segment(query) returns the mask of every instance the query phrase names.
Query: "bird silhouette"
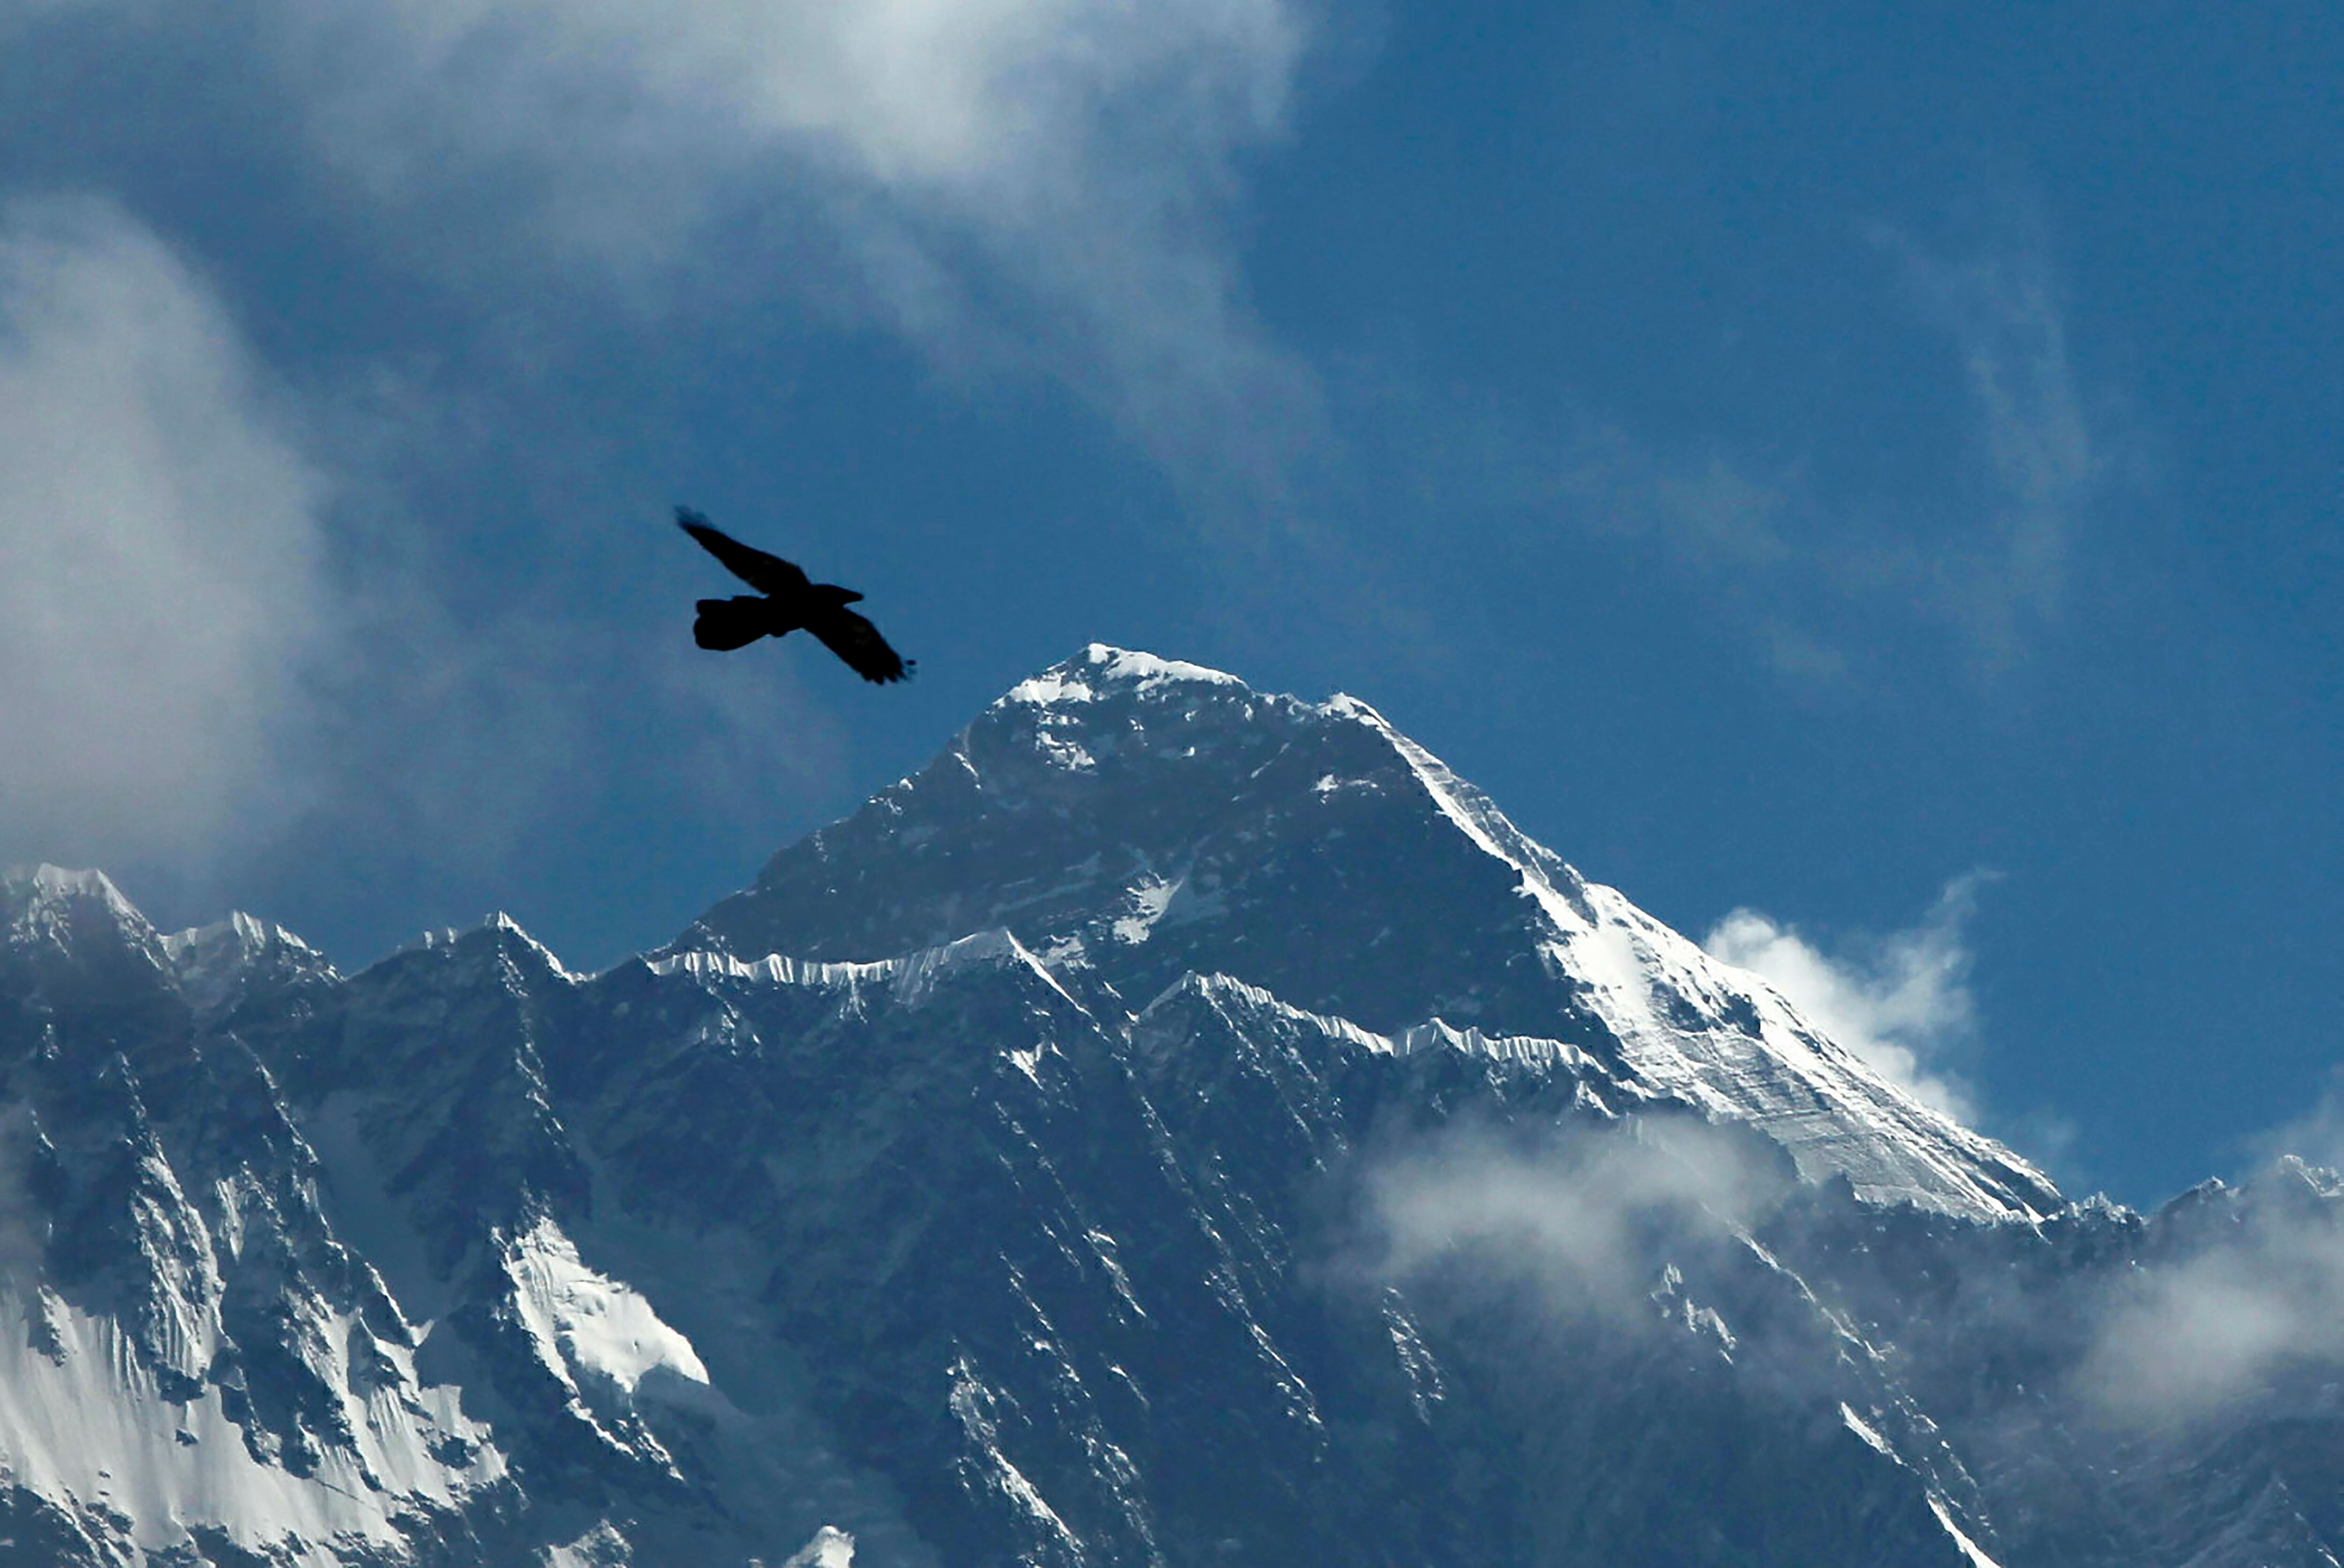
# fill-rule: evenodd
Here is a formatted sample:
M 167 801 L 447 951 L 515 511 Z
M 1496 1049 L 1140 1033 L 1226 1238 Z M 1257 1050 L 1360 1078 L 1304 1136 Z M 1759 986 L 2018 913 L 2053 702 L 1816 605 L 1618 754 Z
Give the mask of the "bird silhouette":
M 732 539 L 692 509 L 676 507 L 676 523 L 734 574 L 763 595 L 699 600 L 693 634 L 699 647 L 714 651 L 732 651 L 767 635 L 780 637 L 800 628 L 809 632 L 861 676 L 878 684 L 904 680 L 916 669 L 914 663 L 902 659 L 867 618 L 845 607 L 863 599 L 860 592 L 834 585 L 813 583 L 799 566 Z

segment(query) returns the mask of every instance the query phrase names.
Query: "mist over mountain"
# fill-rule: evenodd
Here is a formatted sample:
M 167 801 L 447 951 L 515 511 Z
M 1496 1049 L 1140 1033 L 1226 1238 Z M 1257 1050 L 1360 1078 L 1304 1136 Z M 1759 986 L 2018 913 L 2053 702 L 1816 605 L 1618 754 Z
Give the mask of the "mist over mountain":
M 100 875 L 37 868 L 0 885 L 0 1563 L 891 1564 L 1488 1563 L 2311 1568 L 2344 1549 L 2344 1180 L 2289 1160 L 2239 1189 L 2209 1182 L 2150 1216 L 2066 1197 L 2019 1156 L 1916 1100 L 1831 1039 L 1757 975 L 1726 966 L 1564 863 L 1361 702 L 1271 696 L 1201 668 L 1096 645 L 1001 697 L 925 768 L 775 858 L 662 950 L 581 976 L 504 918 L 428 938 L 351 976 L 264 919 L 160 934 Z

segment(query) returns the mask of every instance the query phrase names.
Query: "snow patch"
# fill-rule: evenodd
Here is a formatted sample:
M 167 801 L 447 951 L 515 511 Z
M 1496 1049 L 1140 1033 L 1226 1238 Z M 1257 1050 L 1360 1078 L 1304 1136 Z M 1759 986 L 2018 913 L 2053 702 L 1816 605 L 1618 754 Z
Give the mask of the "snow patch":
M 626 1568 L 633 1562 L 631 1550 L 624 1538 L 606 1521 L 570 1543 L 545 1548 L 540 1558 L 544 1568 Z
M 895 996 L 906 1006 L 919 1006 L 945 976 L 966 968 L 996 968 L 1023 965 L 1069 1002 L 1073 1000 L 1048 968 L 1004 927 L 983 931 L 891 961 Z
M 363 1541 L 395 1549 L 405 1542 L 392 1522 L 423 1500 L 449 1507 L 504 1473 L 504 1462 L 481 1428 L 462 1416 L 453 1387 L 418 1388 L 405 1348 L 374 1340 L 350 1317 L 328 1313 L 312 1339 L 332 1363 L 318 1370 L 328 1386 L 338 1390 L 357 1447 L 323 1443 L 314 1474 L 305 1479 L 255 1458 L 216 1388 L 186 1403 L 167 1399 L 113 1319 L 91 1317 L 45 1290 L 29 1297 L 12 1290 L 0 1295 L 0 1472 L 45 1497 L 125 1516 L 138 1547 L 148 1553 L 195 1553 L 191 1528 L 218 1528 L 241 1548 L 271 1560 L 324 1568 L 345 1561 L 328 1543 Z M 360 1397 L 351 1392 L 347 1348 L 361 1335 L 397 1369 L 397 1379 Z M 460 1452 L 463 1462 L 451 1464 L 440 1456 Z
M 1884 1456 L 1894 1459 L 1898 1457 L 1891 1444 L 1871 1425 L 1867 1422 L 1846 1402 L 1841 1401 L 1840 1409 L 1845 1427 L 1868 1445 Z
M 821 962 L 795 959 L 778 954 L 746 961 L 724 953 L 696 949 L 643 960 L 648 970 L 663 976 L 682 975 L 695 980 L 725 979 L 758 984 L 844 990 L 851 996 L 865 985 L 891 986 L 895 999 L 908 1006 L 920 1006 L 942 979 L 963 970 L 1025 966 L 1070 1002 L 1074 1002 L 1045 960 L 1022 945 L 1007 929 L 998 927 L 979 931 L 949 942 L 876 962 Z M 1069 956 L 1054 948 L 1048 959 L 1062 963 Z M 1070 956 L 1080 956 L 1079 945 Z
M 515 1302 L 546 1366 L 575 1391 L 581 1378 L 612 1386 L 631 1399 L 648 1374 L 663 1368 L 693 1383 L 708 1385 L 708 1371 L 687 1338 L 660 1319 L 649 1301 L 629 1285 L 600 1274 L 583 1262 L 574 1244 L 551 1219 L 542 1219 L 510 1248 L 506 1269 L 515 1287 Z
M 1107 693 L 1104 687 L 1151 695 L 1167 686 L 1201 684 L 1244 689 L 1245 683 L 1235 676 L 1208 667 L 1094 642 L 1079 655 L 1016 684 L 1000 701 L 1005 703 L 1047 707 L 1094 703 Z
M 691 950 L 644 960 L 648 970 L 663 977 L 681 975 L 699 982 L 717 978 L 792 986 L 844 987 L 866 981 L 883 982 L 894 973 L 895 963 L 890 959 L 873 962 L 826 962 L 802 960 L 777 954 L 746 961 L 729 954 L 707 950 Z
M 781 1568 L 854 1568 L 854 1537 L 834 1527 L 826 1525 L 819 1529 L 808 1544 L 784 1562 Z
M 1080 744 L 1047 730 L 1036 733 L 1035 743 L 1036 750 L 1053 765 L 1066 772 L 1083 773 L 1096 772 L 1096 758 Z
M 483 925 L 483 929 L 514 937 L 541 961 L 555 977 L 573 984 L 588 976 L 569 971 L 551 949 L 533 936 L 510 916 L 501 911 L 491 913 Z
M 1941 1498 L 1933 1492 L 1927 1497 L 1932 1512 L 1965 1556 L 1970 1568 L 2000 1568 L 1999 1564 L 1979 1547 L 1960 1527 Z
M 1227 673 L 1190 663 L 1163 658 L 1155 654 L 1094 642 L 1086 648 L 1080 661 L 1092 668 L 1101 681 L 1119 685 L 1135 684 L 1144 689 L 1167 683 L 1198 683 L 1244 689 L 1246 683 Z
M 1129 889 L 1130 912 L 1113 921 L 1112 929 L 1116 939 L 1129 946 L 1144 943 L 1184 885 L 1185 878 L 1172 881 L 1154 876 Z
M 1582 1071 L 1601 1067 L 1581 1047 L 1553 1038 L 1488 1034 L 1477 1027 L 1460 1029 L 1437 1017 L 1388 1036 L 1367 1029 L 1348 1019 L 1298 1008 L 1262 988 L 1227 975 L 1190 975 L 1175 983 L 1141 1010 L 1143 1018 L 1187 996 L 1195 996 L 1215 1007 L 1267 1014 L 1373 1054 L 1396 1057 L 1446 1049 L 1490 1060 Z
M 1038 706 L 1053 706 L 1067 703 L 1082 703 L 1095 701 L 1095 693 L 1090 686 L 1061 666 L 1019 682 L 1001 700 L 1003 703 Z

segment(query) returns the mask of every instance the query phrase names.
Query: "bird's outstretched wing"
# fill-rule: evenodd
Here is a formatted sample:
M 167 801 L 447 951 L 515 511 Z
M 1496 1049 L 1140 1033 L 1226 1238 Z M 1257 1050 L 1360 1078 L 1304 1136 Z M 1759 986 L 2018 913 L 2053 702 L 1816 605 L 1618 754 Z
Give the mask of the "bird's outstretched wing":
M 837 608 L 809 618 L 804 627 L 865 680 L 882 683 L 904 680 L 915 670 L 915 663 L 902 659 L 868 619 L 851 610 Z
M 735 541 L 709 523 L 703 515 L 680 505 L 676 510 L 676 522 L 732 573 L 763 593 L 779 598 L 793 598 L 809 588 L 809 578 L 797 565 Z

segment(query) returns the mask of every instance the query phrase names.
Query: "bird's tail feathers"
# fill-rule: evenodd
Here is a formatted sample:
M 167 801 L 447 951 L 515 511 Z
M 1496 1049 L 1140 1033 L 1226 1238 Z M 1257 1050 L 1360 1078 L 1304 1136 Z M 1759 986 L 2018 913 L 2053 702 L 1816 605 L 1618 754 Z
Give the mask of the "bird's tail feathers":
M 760 597 L 744 596 L 727 599 L 697 601 L 698 613 L 693 629 L 694 641 L 702 649 L 725 652 L 745 646 L 773 631 L 771 602 Z

